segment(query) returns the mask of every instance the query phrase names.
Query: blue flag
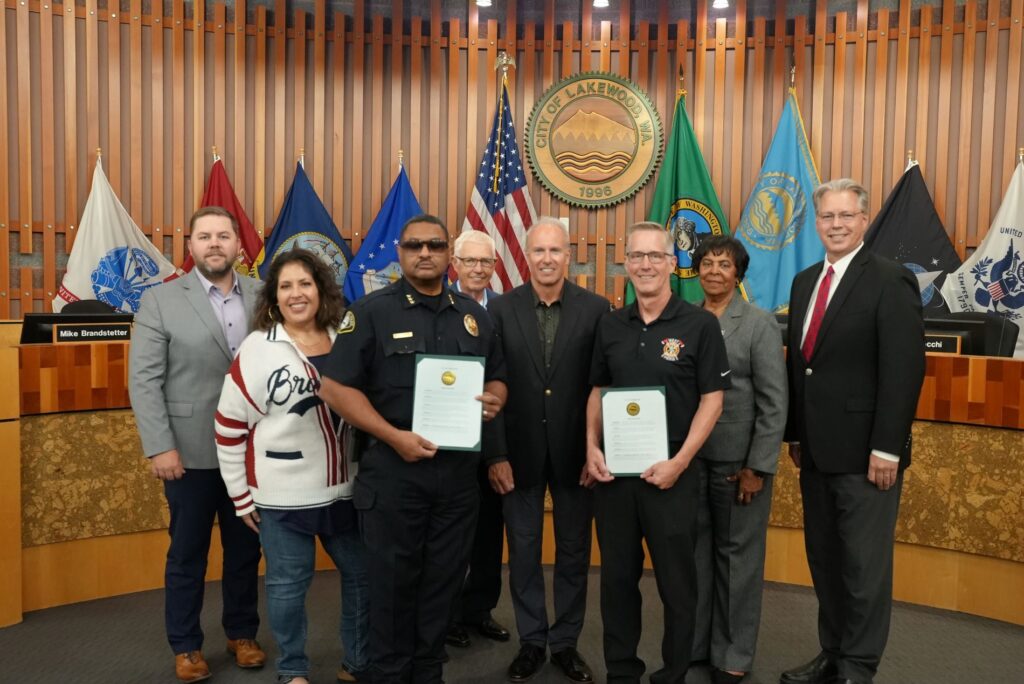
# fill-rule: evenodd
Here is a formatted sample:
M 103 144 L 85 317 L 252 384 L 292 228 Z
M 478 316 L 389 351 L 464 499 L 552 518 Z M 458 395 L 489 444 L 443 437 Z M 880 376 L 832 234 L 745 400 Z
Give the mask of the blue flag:
M 824 249 L 815 230 L 815 215 L 812 196 L 820 181 L 810 150 L 794 90 L 790 89 L 778 126 L 756 183 L 735 232 L 735 237 L 745 244 L 751 260 L 744 281 L 744 288 L 750 302 L 764 309 L 780 313 L 788 313 L 791 282 L 797 273 L 823 259 Z
M 396 252 L 401 228 L 408 219 L 423 213 L 403 167 L 400 171 L 370 228 L 345 278 L 344 287 L 345 298 L 351 303 L 365 294 L 384 287 L 398 280 L 402 276 Z
M 347 243 L 343 240 L 327 210 L 324 206 L 299 162 L 293 183 L 286 196 L 278 218 L 254 265 L 261 279 L 265 278 L 273 260 L 278 254 L 296 247 L 307 249 L 317 254 L 336 272 L 338 285 L 342 288 L 352 257 Z

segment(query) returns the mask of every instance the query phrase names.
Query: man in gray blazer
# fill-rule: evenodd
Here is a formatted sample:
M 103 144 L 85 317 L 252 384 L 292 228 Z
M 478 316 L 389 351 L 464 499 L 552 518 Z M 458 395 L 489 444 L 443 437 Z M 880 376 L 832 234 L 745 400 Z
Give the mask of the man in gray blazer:
M 165 620 L 168 639 L 175 656 L 176 674 L 181 681 L 198 681 L 211 675 L 202 653 L 203 634 L 200 623 L 208 551 L 215 517 L 219 520 L 223 557 L 223 626 L 239 667 L 261 667 L 266 659 L 255 638 L 258 629 L 257 582 L 260 549 L 258 537 L 238 519 L 219 472 L 214 431 L 214 416 L 225 374 L 247 332 L 260 282 L 237 274 L 233 268 L 240 246 L 237 223 L 223 207 L 204 207 L 190 221 L 189 249 L 196 267 L 181 278 L 145 291 L 136 316 L 130 351 L 129 393 L 145 455 L 149 458 L 153 475 L 162 480 L 170 512 L 170 540 L 165 569 Z

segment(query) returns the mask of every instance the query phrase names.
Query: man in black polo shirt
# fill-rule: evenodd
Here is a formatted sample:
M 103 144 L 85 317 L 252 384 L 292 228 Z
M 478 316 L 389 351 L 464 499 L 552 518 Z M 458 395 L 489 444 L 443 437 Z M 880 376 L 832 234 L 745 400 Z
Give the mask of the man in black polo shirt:
M 460 589 L 472 541 L 479 503 L 477 472 L 480 454 L 442 449 L 411 430 L 417 354 L 478 356 L 485 358 L 485 390 L 480 397 L 483 421 L 490 421 L 502 407 L 506 397 L 504 360 L 495 329 L 484 308 L 467 296 L 447 288 L 445 281 L 449 260 L 448 236 L 442 221 L 432 215 L 413 216 L 403 227 L 398 247 L 403 279 L 356 301 L 344 317 L 325 370 L 320 397 L 346 421 L 371 436 L 361 459 L 353 495 L 367 552 L 369 587 L 369 678 L 374 684 L 441 683 L 445 636 L 455 596 Z M 490 424 L 485 425 L 483 439 L 488 441 Z
M 587 461 L 589 474 L 599 482 L 595 490 L 595 516 L 601 555 L 601 609 L 604 632 L 604 653 L 609 683 L 639 683 L 646 666 L 636 655 L 641 632 L 641 597 L 638 586 L 643 570 L 643 540 L 647 541 L 664 610 L 663 667 L 650 676 L 652 684 L 684 684 L 692 649 L 696 587 L 694 554 L 699 474 L 688 466 L 710 433 L 721 412 L 724 390 L 730 387 L 728 358 L 717 319 L 711 314 L 672 295 L 668 280 L 676 265 L 673 236 L 659 224 L 646 222 L 632 225 L 627 232 L 627 271 L 638 298 L 631 306 L 606 314 L 598 324 L 591 373 L 592 390 L 587 407 Z M 601 389 L 605 387 L 638 387 L 664 386 L 670 458 L 652 465 L 638 477 L 614 477 L 607 468 L 602 447 Z

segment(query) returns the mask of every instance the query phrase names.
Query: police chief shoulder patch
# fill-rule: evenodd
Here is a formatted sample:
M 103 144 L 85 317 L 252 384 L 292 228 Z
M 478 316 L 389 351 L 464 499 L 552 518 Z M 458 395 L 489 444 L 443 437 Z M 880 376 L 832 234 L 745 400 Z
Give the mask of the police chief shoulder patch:
M 345 334 L 353 332 L 356 327 L 356 319 L 354 313 L 350 310 L 345 313 L 345 314 L 340 324 L 339 331 L 338 329 L 339 334 Z

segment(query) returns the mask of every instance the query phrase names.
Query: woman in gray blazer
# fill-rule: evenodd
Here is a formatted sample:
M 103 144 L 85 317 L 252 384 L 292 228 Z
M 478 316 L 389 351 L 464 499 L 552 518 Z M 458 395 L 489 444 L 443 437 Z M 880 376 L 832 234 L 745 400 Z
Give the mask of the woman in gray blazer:
M 729 236 L 712 236 L 701 242 L 693 257 L 706 298 L 702 306 L 718 316 L 731 368 L 732 388 L 725 393 L 723 413 L 695 461 L 702 472 L 697 544 L 698 598 L 693 660 L 709 660 L 715 684 L 739 683 L 752 668 L 760 618 L 766 538 L 773 480 L 786 418 L 787 388 L 781 333 L 772 314 L 747 303 L 737 290 L 750 260 L 742 243 Z

